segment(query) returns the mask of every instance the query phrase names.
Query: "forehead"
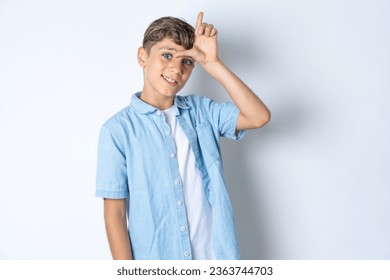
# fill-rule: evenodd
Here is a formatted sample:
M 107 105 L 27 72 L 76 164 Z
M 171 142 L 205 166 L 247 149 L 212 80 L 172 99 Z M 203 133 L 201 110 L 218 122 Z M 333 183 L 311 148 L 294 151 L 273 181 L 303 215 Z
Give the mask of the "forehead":
M 172 39 L 166 38 L 162 40 L 153 45 L 151 49 L 153 51 L 167 51 L 167 50 L 172 52 L 185 50 L 186 49 L 182 46 L 175 43 Z

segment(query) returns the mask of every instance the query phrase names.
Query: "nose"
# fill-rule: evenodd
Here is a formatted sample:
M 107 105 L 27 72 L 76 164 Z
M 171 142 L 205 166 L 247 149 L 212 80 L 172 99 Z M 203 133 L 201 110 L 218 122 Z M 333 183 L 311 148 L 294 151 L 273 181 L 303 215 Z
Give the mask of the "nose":
M 169 67 L 172 72 L 176 74 L 182 75 L 182 66 L 181 61 L 182 60 L 178 59 L 175 58 L 170 61 Z

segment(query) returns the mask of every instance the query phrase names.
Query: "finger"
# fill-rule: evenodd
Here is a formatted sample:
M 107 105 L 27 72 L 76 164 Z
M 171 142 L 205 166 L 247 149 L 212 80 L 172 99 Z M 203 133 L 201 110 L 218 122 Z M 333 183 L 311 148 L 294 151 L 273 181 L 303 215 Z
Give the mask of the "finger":
M 203 35 L 205 31 L 205 30 L 208 25 L 207 23 L 203 23 L 199 26 L 198 27 L 197 34 L 199 35 Z
M 199 31 L 200 26 L 202 25 L 203 17 L 203 12 L 199 12 L 197 18 L 197 20 L 195 28 L 195 34 L 200 34 Z
M 194 53 L 193 49 L 189 49 L 187 50 L 182 50 L 178 51 L 175 53 L 175 57 L 188 57 L 193 58 Z
M 197 17 L 196 27 L 200 26 L 202 23 L 204 13 L 203 12 L 199 12 L 198 16 Z
M 211 30 L 210 37 L 217 35 L 218 32 L 217 29 L 214 28 Z
M 211 24 L 207 25 L 204 31 L 204 35 L 207 36 L 211 36 L 211 31 L 213 30 L 213 26 L 214 25 Z

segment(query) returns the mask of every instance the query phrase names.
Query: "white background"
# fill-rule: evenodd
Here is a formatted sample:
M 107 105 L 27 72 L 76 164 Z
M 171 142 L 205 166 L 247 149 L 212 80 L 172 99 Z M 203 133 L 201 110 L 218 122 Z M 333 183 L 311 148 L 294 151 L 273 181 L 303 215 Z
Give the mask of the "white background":
M 109 259 L 110 255 L 104 230 L 102 200 L 94 197 L 97 141 L 100 127 L 105 120 L 129 103 L 131 94 L 142 88 L 142 72 L 136 61 L 136 52 L 148 23 L 159 17 L 169 15 L 182 17 L 194 25 L 198 11 L 205 11 L 205 21 L 215 24 L 219 32 L 220 57 L 263 99 L 272 112 L 272 121 L 265 127 L 256 131 L 250 131 L 240 143 L 223 142 L 226 179 L 234 208 L 243 259 L 390 259 L 390 31 L 390 0 L 346 0 L 200 1 L 98 1 L 0 0 L 0 259 Z M 201 93 L 220 101 L 229 100 L 222 88 L 207 76 L 198 65 L 182 94 Z

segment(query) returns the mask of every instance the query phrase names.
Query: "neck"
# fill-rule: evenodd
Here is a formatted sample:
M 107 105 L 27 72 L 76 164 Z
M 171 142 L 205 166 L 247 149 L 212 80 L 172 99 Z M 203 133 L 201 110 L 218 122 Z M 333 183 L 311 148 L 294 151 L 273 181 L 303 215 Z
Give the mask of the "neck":
M 142 91 L 140 98 L 141 100 L 150 105 L 160 110 L 164 110 L 172 107 L 174 103 L 174 97 L 164 97 L 164 96 L 157 98 L 155 96 L 147 94 L 147 92 L 146 91 Z

